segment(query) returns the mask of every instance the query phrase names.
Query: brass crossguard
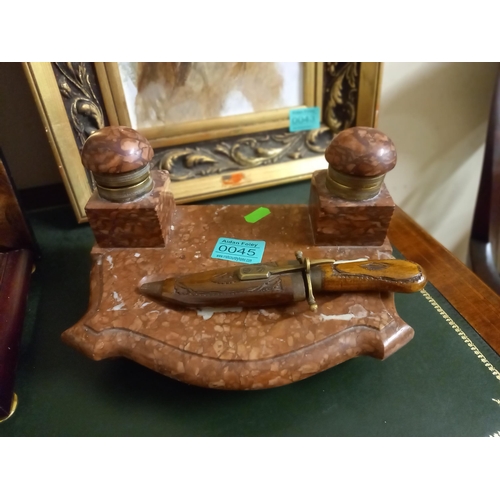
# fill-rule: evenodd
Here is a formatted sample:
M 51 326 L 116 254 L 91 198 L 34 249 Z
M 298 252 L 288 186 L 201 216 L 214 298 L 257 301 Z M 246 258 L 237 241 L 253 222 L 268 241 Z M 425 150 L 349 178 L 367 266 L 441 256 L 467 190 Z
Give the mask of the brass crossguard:
M 309 258 L 304 258 L 302 251 L 297 251 L 295 255 L 297 259 L 300 263 L 304 265 L 304 276 L 306 283 L 306 298 L 309 305 L 311 311 L 315 312 L 319 308 L 314 297 L 311 279 L 310 268 L 311 270 L 311 262 Z
M 243 281 L 269 278 L 273 275 L 297 271 L 302 272 L 306 286 L 306 296 L 309 306 L 312 311 L 316 311 L 318 307 L 314 297 L 311 279 L 311 267 L 316 265 L 332 263 L 333 264 L 367 261 L 368 259 L 364 258 L 349 260 L 321 259 L 316 259 L 312 260 L 308 258 L 304 258 L 302 251 L 296 251 L 295 255 L 298 262 L 278 266 L 262 265 L 254 265 L 241 267 L 238 272 L 238 278 Z

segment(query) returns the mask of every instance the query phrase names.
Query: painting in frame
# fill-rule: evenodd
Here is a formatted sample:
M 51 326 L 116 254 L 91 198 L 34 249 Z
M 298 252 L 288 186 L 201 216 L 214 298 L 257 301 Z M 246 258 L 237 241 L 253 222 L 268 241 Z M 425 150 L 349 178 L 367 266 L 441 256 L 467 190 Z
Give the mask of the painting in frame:
M 86 221 L 84 207 L 93 189 L 93 179 L 84 171 L 80 158 L 80 151 L 86 138 L 94 131 L 107 125 L 125 125 L 136 129 L 149 140 L 155 151 L 151 167 L 169 170 L 172 181 L 172 187 L 177 203 L 185 203 L 307 179 L 315 170 L 326 168 L 324 152 L 333 135 L 346 128 L 357 125 L 376 126 L 381 70 L 381 63 L 321 63 L 317 62 L 251 63 L 25 63 L 24 67 L 78 221 Z M 289 132 L 289 110 L 313 106 L 320 108 L 321 117 L 320 127 L 311 131 Z

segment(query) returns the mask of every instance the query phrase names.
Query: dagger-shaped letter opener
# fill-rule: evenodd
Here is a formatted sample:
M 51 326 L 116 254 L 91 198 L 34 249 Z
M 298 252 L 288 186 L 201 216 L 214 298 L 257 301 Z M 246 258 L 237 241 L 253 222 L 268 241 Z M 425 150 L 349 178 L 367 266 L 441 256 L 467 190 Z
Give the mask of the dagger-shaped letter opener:
M 409 261 L 393 259 L 383 260 L 337 260 L 329 259 L 311 260 L 304 257 L 299 250 L 296 254 L 296 261 L 271 262 L 259 264 L 227 267 L 196 273 L 177 276 L 160 281 L 146 282 L 139 287 L 140 292 L 155 299 L 186 307 L 216 306 L 221 307 L 269 307 L 307 300 L 313 312 L 318 308 L 314 295 L 320 293 L 365 292 L 396 292 L 409 293 L 419 291 L 425 286 L 426 278 L 423 269 L 417 264 Z

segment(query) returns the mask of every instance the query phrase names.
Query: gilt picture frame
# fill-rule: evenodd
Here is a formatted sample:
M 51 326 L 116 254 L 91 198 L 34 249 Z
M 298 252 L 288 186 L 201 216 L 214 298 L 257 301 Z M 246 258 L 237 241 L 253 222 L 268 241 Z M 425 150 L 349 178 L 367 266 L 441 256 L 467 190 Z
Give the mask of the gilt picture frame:
M 151 167 L 168 170 L 172 180 L 172 189 L 177 203 L 187 203 L 310 178 L 312 172 L 327 167 L 323 152 L 335 134 L 352 126 L 376 126 L 382 63 L 325 63 L 88 63 L 24 63 L 24 68 L 77 219 L 81 222 L 86 221 L 85 206 L 94 187 L 93 179 L 81 165 L 80 152 L 86 139 L 93 131 L 108 125 L 133 126 L 149 140 L 155 151 Z M 155 88 L 167 81 L 167 77 L 181 75 L 182 90 L 176 93 L 180 111 L 175 115 L 172 94 L 165 94 L 164 104 L 157 110 L 149 111 L 149 106 L 139 109 L 130 96 L 130 83 L 124 80 L 123 67 L 130 71 L 139 65 L 146 68 L 143 73 L 163 76 L 163 80 L 153 80 Z M 295 132 L 289 131 L 289 114 L 291 109 L 316 106 L 320 109 L 321 120 L 320 127 L 314 130 Z M 196 92 L 197 71 L 212 87 L 211 100 L 204 103 Z M 267 94 L 265 84 L 270 89 L 278 76 L 290 91 L 272 101 Z M 239 83 L 228 90 L 218 88 L 218 82 L 226 82 L 226 73 Z M 253 93 L 250 83 L 263 81 L 264 87 Z M 186 74 L 195 82 L 189 89 Z M 281 71 L 279 76 L 273 68 L 273 64 Z M 183 91 L 188 97 L 181 101 Z M 141 116 L 146 116 L 147 120 L 137 120 Z

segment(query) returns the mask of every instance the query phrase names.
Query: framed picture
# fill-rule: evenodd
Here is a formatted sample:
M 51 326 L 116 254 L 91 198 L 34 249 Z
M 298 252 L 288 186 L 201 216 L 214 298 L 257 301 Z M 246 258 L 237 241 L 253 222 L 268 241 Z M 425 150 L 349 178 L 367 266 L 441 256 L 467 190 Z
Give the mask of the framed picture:
M 133 62 L 81 63 L 25 63 L 24 67 L 78 220 L 86 221 L 84 208 L 93 188 L 93 180 L 81 164 L 80 151 L 87 137 L 94 131 L 107 125 L 124 125 L 136 129 L 149 140 L 155 151 L 151 167 L 169 170 L 172 181 L 172 187 L 177 203 L 185 203 L 309 178 L 313 171 L 327 167 L 323 155 L 334 134 L 355 125 L 375 126 L 376 122 L 381 71 L 381 63 L 257 62 L 215 63 L 200 62 L 164 63 Z M 306 107 L 319 107 L 321 119 L 319 129 L 296 132 L 290 132 L 289 111 Z

